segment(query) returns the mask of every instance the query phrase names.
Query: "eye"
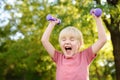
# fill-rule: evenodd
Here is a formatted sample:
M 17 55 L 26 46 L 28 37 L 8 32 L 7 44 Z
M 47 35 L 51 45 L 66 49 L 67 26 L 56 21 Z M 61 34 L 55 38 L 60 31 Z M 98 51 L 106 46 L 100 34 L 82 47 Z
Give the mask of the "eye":
M 76 39 L 72 37 L 71 36 L 70 40 L 73 41 Z
M 63 38 L 60 40 L 64 41 L 67 39 Z
M 73 37 L 71 40 L 72 41 L 74 41 Z

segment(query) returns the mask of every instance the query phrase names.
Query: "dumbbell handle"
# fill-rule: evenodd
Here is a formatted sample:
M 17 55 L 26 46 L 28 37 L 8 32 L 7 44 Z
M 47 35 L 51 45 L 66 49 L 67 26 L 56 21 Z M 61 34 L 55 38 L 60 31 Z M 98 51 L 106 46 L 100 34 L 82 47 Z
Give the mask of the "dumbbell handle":
M 46 16 L 46 19 L 49 21 L 56 21 L 57 19 L 53 17 L 49 14 Z M 59 22 L 56 24 L 60 24 L 61 22 L 60 18 L 59 20 L 58 18 Z
M 91 13 L 96 14 L 94 15 L 98 17 L 102 15 L 102 10 L 99 8 L 95 8 L 97 9 L 92 9 L 90 10 L 90 14 L 93 14 Z

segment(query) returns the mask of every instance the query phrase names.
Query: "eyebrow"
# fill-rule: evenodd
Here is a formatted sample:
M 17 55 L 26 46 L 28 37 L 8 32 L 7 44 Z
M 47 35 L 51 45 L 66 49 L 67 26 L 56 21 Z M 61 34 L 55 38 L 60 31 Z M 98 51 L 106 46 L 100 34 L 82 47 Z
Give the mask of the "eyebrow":
M 70 39 L 75 39 L 77 37 L 73 36 L 69 36 Z M 65 38 L 67 37 L 63 36 L 59 39 L 67 39 Z

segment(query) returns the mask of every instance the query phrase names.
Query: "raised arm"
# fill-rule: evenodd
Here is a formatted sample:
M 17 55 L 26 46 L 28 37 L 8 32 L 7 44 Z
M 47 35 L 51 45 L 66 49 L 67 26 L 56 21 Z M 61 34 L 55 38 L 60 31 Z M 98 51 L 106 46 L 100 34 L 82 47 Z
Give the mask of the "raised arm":
M 101 17 L 97 17 L 93 14 L 92 14 L 96 22 L 96 24 L 98 32 L 98 39 L 92 46 L 93 53 L 97 53 L 103 46 L 105 44 L 107 40 L 106 33 L 104 27 L 102 23 Z
M 55 49 L 51 43 L 49 41 L 50 35 L 54 27 L 58 22 L 58 20 L 54 21 L 50 21 L 49 25 L 48 26 L 43 34 L 42 39 L 41 37 L 41 41 L 44 47 L 50 55 L 52 58 L 54 55 L 54 53 Z

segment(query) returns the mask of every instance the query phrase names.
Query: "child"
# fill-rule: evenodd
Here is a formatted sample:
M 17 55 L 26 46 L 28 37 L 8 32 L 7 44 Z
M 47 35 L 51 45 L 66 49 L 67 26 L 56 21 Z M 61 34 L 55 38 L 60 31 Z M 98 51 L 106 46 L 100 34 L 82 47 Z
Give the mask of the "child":
M 78 29 L 74 27 L 70 27 L 70 26 L 65 28 L 60 32 L 59 39 L 59 43 L 62 50 L 62 52 L 60 52 L 54 48 L 52 44 L 49 41 L 50 35 L 55 25 L 59 22 L 57 18 L 56 21 L 50 21 L 49 25 L 48 26 L 43 35 L 41 40 L 43 45 L 56 64 L 57 68 L 56 73 L 56 80 L 89 80 L 89 66 L 92 61 L 95 57 L 97 52 L 102 48 L 105 43 L 107 39 L 106 38 L 105 31 L 103 27 L 102 20 L 101 22 L 101 17 L 96 17 L 93 13 L 92 15 L 96 22 L 98 33 L 98 39 L 93 45 L 86 49 L 80 52 L 79 50 L 83 42 L 82 38 L 82 34 Z

